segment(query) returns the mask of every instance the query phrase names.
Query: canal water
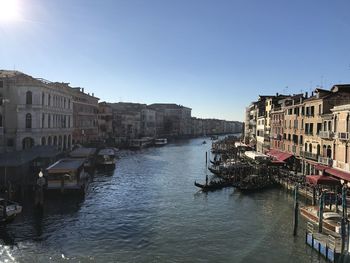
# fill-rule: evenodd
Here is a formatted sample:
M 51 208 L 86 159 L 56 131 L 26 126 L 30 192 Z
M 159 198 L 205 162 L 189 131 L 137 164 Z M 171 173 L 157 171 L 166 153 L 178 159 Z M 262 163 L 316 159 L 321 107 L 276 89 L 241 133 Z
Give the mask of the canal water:
M 84 200 L 73 198 L 47 200 L 43 214 L 35 213 L 30 203 L 25 204 L 23 213 L 10 224 L 0 229 L 0 262 L 190 262 L 325 262 L 318 255 L 304 244 L 305 222 L 301 219 L 297 238 L 292 237 L 292 214 L 293 200 L 291 195 L 279 188 L 247 195 L 230 188 L 208 193 L 199 192 L 193 181 L 205 182 L 205 152 L 210 150 L 211 141 L 206 137 L 207 144 L 202 144 L 204 138 L 171 143 L 161 148 L 150 148 L 139 151 L 122 151 L 115 170 L 111 172 L 97 172 L 92 179 L 89 191 Z

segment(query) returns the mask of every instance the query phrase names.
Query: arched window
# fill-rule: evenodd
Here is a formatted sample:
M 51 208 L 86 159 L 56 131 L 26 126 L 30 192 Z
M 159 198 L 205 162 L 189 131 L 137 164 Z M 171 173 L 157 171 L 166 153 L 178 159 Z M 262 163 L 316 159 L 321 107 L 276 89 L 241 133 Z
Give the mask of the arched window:
M 52 115 L 48 114 L 48 128 L 51 128 L 51 116 Z
M 318 157 L 320 154 L 320 150 L 321 148 L 319 144 L 317 146 L 317 153 Z
M 309 152 L 312 153 L 312 144 L 310 142 L 309 147 Z
M 32 115 L 29 113 L 26 114 L 25 127 L 28 128 L 32 128 Z
M 49 93 L 48 98 L 48 106 L 52 105 L 51 104 L 51 95 Z
M 26 94 L 26 103 L 27 105 L 31 105 L 32 103 L 32 92 L 31 91 L 27 91 Z
M 31 138 L 29 137 L 27 137 L 23 139 L 22 142 L 22 149 L 24 150 L 32 148 L 34 145 L 34 140 Z
M 305 153 L 307 150 L 307 143 L 305 143 L 304 147 L 305 149 Z
M 331 146 L 328 146 L 327 149 L 327 157 L 330 158 L 331 158 L 332 152 Z
M 334 121 L 334 132 L 337 132 L 337 116 L 335 116 Z

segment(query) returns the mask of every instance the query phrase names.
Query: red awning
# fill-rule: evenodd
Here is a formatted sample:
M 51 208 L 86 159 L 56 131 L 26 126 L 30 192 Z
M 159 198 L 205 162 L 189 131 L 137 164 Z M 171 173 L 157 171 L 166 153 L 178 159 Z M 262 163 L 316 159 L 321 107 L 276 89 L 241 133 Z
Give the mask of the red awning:
M 267 154 L 273 157 L 279 161 L 284 161 L 293 156 L 292 154 L 286 153 L 275 149 L 271 149 L 273 150 L 270 150 Z
M 345 172 L 337 169 L 331 168 L 329 168 L 324 171 L 336 177 L 350 182 L 350 173 Z
M 337 179 L 330 176 L 320 175 L 309 175 L 307 176 L 306 177 L 306 181 L 310 183 L 310 184 L 317 185 L 340 185 L 340 181 Z
M 328 168 L 330 167 L 324 166 L 325 165 L 316 164 L 314 167 L 316 170 L 323 171 L 327 169 Z

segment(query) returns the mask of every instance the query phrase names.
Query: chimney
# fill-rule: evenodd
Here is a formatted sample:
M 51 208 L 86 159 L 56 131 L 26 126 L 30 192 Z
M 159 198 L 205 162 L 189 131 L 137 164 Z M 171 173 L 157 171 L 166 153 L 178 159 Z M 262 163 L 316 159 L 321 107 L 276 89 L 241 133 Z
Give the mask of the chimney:
M 84 93 L 84 88 L 80 89 L 82 90 L 82 93 Z
M 276 97 L 280 96 L 279 95 L 279 93 L 276 93 Z
M 305 97 L 307 100 L 308 96 L 308 92 L 305 92 Z
M 311 97 L 314 95 L 314 92 L 312 90 Z

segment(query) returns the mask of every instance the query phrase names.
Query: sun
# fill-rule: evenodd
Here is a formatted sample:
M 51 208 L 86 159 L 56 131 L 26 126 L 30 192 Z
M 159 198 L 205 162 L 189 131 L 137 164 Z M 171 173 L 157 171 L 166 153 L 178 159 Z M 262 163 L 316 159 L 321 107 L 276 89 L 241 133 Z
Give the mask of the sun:
M 19 5 L 18 0 L 0 0 L 0 21 L 14 21 L 18 19 L 19 17 Z

